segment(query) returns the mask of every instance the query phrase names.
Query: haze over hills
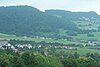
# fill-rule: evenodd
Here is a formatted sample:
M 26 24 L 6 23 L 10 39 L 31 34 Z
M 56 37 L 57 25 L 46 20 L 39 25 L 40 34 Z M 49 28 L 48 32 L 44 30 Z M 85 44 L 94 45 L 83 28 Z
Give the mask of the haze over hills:
M 94 19 L 99 17 L 99 15 L 97 13 L 93 12 L 73 12 L 61 10 L 47 10 L 44 12 L 41 11 L 36 8 L 29 6 L 10 6 L 8 7 L 0 7 L 0 33 L 12 34 L 19 35 L 26 35 L 28 36 L 33 35 L 40 32 L 46 33 L 48 32 L 52 33 L 56 33 L 59 32 L 59 29 L 63 29 L 68 30 L 75 31 L 79 30 L 77 26 L 73 21 L 72 23 L 72 19 L 75 20 L 80 20 L 78 19 L 84 17 L 89 18 L 93 18 L 91 19 L 95 18 Z

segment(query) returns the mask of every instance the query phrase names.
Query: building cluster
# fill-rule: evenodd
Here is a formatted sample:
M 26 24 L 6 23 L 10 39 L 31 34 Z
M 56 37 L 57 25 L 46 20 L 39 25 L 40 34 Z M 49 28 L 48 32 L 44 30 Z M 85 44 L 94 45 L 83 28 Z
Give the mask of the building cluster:
M 17 44 L 15 45 L 9 44 L 7 40 L 0 40 L 0 48 L 9 48 L 7 47 L 14 49 L 17 47 L 18 48 L 23 48 L 21 49 L 26 48 L 30 49 L 35 48 L 48 48 L 46 49 L 50 48 L 61 49 L 72 49 L 72 47 L 71 46 L 63 45 L 51 45 L 39 44 L 31 45 L 33 44 Z
M 5 47 L 12 47 L 12 45 L 7 42 L 9 41 L 5 40 L 0 40 L 0 48 Z
M 28 49 L 35 48 L 49 48 L 62 49 L 72 49 L 72 47 L 64 45 L 60 46 L 62 45 L 50 45 L 38 44 L 34 45 L 28 44 L 16 44 L 16 47 L 21 48 L 30 48 Z

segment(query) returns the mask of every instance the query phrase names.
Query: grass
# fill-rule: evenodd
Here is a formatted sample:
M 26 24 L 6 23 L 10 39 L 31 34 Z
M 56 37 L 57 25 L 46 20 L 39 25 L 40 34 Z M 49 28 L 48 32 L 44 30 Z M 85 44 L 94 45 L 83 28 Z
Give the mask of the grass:
M 88 53 L 100 53 L 100 50 L 92 49 L 82 48 L 78 48 L 77 53 L 79 53 L 81 55 L 86 55 Z
M 94 34 L 94 37 L 88 37 L 87 34 L 79 34 L 76 36 L 72 36 L 73 38 L 78 39 L 85 39 L 86 40 L 91 39 L 100 41 L 100 32 L 94 32 L 91 34 Z
M 67 35 L 66 30 L 60 29 L 59 35 L 63 36 L 72 37 L 74 39 L 83 39 L 87 40 L 91 39 L 100 41 L 100 32 L 94 32 L 91 34 L 94 34 L 94 37 L 88 37 L 87 34 L 77 34 L 77 36 L 71 36 Z
M 51 43 L 55 43 L 56 41 L 56 43 L 69 44 L 85 44 L 83 43 L 78 42 L 63 40 L 65 39 L 57 39 L 59 40 L 51 39 L 45 39 L 35 38 L 31 38 L 29 37 L 25 38 L 21 36 L 8 35 L 4 34 L 0 34 L 0 40 L 12 40 L 10 39 L 23 40 L 32 41 L 39 42 L 44 41 L 48 43 L 51 42 Z
M 58 54 L 61 50 L 62 51 L 66 52 L 70 54 L 71 53 L 77 52 L 78 54 L 82 56 L 87 54 L 88 53 L 100 53 L 100 50 L 93 49 L 89 49 L 85 48 L 73 47 L 76 48 L 77 48 L 77 50 L 73 50 L 61 49 L 57 49 Z

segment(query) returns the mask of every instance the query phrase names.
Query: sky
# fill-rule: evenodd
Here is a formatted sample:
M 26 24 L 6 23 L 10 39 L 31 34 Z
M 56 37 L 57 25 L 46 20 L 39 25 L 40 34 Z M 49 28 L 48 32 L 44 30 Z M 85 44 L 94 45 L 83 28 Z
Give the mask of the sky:
M 100 16 L 100 0 L 0 0 L 0 6 L 7 6 L 22 5 L 27 5 L 35 7 L 42 11 L 45 11 L 47 9 L 58 9 L 72 11 L 76 11 L 74 12 L 78 11 L 80 11 L 84 12 L 82 11 L 86 12 L 90 11 L 94 11 L 98 13 Z

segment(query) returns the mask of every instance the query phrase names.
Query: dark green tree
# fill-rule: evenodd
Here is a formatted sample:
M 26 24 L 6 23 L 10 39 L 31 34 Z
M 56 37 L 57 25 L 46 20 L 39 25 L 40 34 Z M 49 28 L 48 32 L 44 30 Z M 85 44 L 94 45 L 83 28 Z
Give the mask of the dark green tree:
M 77 61 L 75 59 L 67 58 L 68 59 L 64 59 L 63 58 L 62 63 L 64 66 L 65 67 L 77 67 Z

